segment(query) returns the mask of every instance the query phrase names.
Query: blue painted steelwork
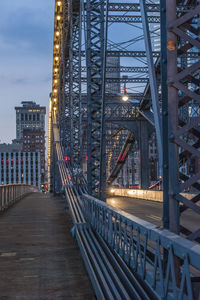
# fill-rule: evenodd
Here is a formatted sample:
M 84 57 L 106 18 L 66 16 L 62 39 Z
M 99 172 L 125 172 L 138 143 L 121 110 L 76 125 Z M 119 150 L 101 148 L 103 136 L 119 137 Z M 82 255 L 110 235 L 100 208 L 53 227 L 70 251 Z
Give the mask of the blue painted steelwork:
M 55 61 L 54 76 L 57 88 L 52 91 L 59 90 L 59 98 L 53 97 L 52 102 L 52 124 L 53 136 L 52 140 L 54 169 L 58 171 L 54 173 L 54 182 L 59 186 L 57 191 L 64 191 L 72 217 L 74 226 L 72 231 L 78 242 L 88 272 L 98 299 L 199 299 L 199 287 L 198 283 L 200 267 L 200 246 L 181 237 L 167 230 L 162 230 L 153 225 L 111 207 L 87 194 L 99 195 L 100 168 L 105 148 L 102 141 L 106 128 L 102 128 L 104 118 L 106 123 L 111 122 L 130 129 L 135 126 L 134 119 L 143 117 L 158 128 L 158 123 L 152 119 L 151 108 L 150 83 L 144 89 L 139 108 L 134 105 L 126 104 L 126 107 L 117 103 L 111 103 L 109 98 L 104 99 L 104 86 L 106 53 L 108 57 L 128 57 L 140 59 L 146 57 L 146 51 L 133 51 L 128 49 L 113 47 L 106 52 L 104 28 L 106 5 L 106 0 L 82 1 L 83 7 L 79 6 L 80 1 L 57 1 L 56 9 L 62 2 L 64 8 L 63 13 L 56 22 L 60 24 L 57 29 L 59 38 L 55 38 L 55 60 L 58 55 L 61 59 Z M 189 184 L 199 190 L 198 177 L 183 177 L 182 173 L 179 179 L 186 182 L 182 185 L 177 183 L 177 172 L 178 164 L 173 153 L 171 167 L 171 177 L 173 189 L 170 195 L 172 214 L 174 203 L 178 208 L 177 201 L 184 203 L 179 209 L 183 211 L 188 207 L 193 208 L 198 213 L 200 208 L 195 204 L 199 199 L 199 194 L 190 202 L 179 195 L 180 189 L 184 190 Z M 181 40 L 187 37 L 179 23 L 183 24 L 187 30 L 196 32 L 191 19 L 196 19 L 192 12 L 187 12 L 192 1 L 188 0 L 185 6 L 181 5 L 177 7 L 175 2 L 167 0 L 169 16 L 169 8 L 173 9 L 173 20 L 169 35 L 180 35 Z M 196 139 L 193 148 L 180 139 L 187 131 L 199 138 L 196 120 L 187 124 L 183 123 L 178 124 L 179 128 L 170 135 L 170 148 L 175 143 L 179 144 L 179 149 L 185 147 L 184 153 L 178 152 L 180 158 L 189 152 L 192 156 L 188 158 L 189 162 L 194 155 L 198 156 L 199 143 Z M 88 182 L 82 177 L 74 176 L 73 161 L 65 161 L 66 149 L 69 149 L 70 154 L 77 162 L 80 151 L 79 140 L 82 128 L 85 133 L 85 146 L 88 164 L 87 172 Z M 180 72 L 174 80 L 168 81 L 169 87 L 178 90 L 199 101 L 199 95 L 186 90 L 185 83 L 190 87 L 190 77 L 199 65 L 193 65 L 193 69 L 189 68 Z M 87 103 L 81 103 L 82 110 L 79 106 L 80 79 L 85 78 L 72 69 L 76 64 L 81 70 L 80 61 L 80 54 L 85 58 L 87 53 Z M 73 36 L 80 33 L 78 15 L 72 17 L 73 4 L 82 9 L 83 20 L 87 25 L 85 29 L 86 43 L 86 51 L 78 50 L 80 39 L 74 40 Z M 109 3 L 108 7 L 109 11 L 140 11 L 140 3 Z M 192 62 L 200 54 L 191 47 L 178 54 L 185 60 Z M 155 61 L 156 76 L 160 71 L 160 52 L 151 50 L 147 44 L 149 57 Z M 159 5 L 147 4 L 146 12 L 159 12 Z M 187 36 L 188 44 L 199 48 L 198 39 L 194 41 L 193 36 Z M 173 107 L 173 96 L 170 101 L 172 120 L 177 121 Z M 168 65 L 168 70 L 176 65 L 175 55 Z M 148 32 L 148 18 L 143 11 L 144 24 Z M 196 73 L 192 78 L 192 84 L 197 86 L 198 79 Z M 165 212 L 166 222 L 164 227 L 168 227 L 168 207 Z M 180 107 L 189 99 L 184 97 L 179 101 Z M 190 238 L 198 238 L 200 231 L 196 231 Z M 170 213 L 170 220 L 179 221 Z M 104 177 L 105 172 L 103 168 L 100 177 Z M 74 144 L 77 153 L 72 153 Z M 121 79 L 115 78 L 116 82 L 120 83 Z M 169 7 L 169 3 L 173 3 L 173 8 Z M 166 47 L 166 35 L 163 47 Z M 146 74 L 146 68 L 141 70 Z M 77 81 L 73 83 L 74 75 Z M 162 77 L 163 83 L 167 77 Z M 147 33 L 144 38 L 149 38 Z M 138 80 L 137 76 L 132 80 Z M 155 66 L 151 65 L 152 71 Z M 172 225 L 169 229 L 174 230 Z M 131 71 L 137 72 L 135 68 Z M 75 137 L 72 130 L 76 132 Z M 198 8 L 195 12 L 199 13 Z
M 198 299 L 197 294 L 200 290 L 195 291 L 195 281 L 199 275 L 200 269 L 200 246 L 177 235 L 167 230 L 162 230 L 150 223 L 142 220 L 119 209 L 114 208 L 103 202 L 89 195 L 84 193 L 84 187 L 74 185 L 73 175 L 68 161 L 66 164 L 61 148 L 59 132 L 55 116 L 53 128 L 58 160 L 58 165 L 63 187 L 69 207 L 74 225 L 72 231 L 78 242 L 88 272 L 98 299 L 176 299 Z M 175 258 L 179 258 L 181 263 L 180 276 L 180 281 L 175 276 Z M 164 265 L 163 253 L 167 253 L 166 261 Z
M 84 193 L 83 198 L 83 209 L 86 219 L 91 226 L 128 265 L 133 272 L 136 272 L 139 277 L 163 299 L 182 299 L 187 291 L 188 299 L 194 299 L 193 290 L 194 292 L 193 281 L 199 275 L 200 269 L 200 246 L 184 239 L 167 230 L 158 229 L 157 226 L 142 220 L 119 209 L 114 208 Z M 180 285 L 175 275 L 174 256 L 178 257 L 181 261 L 182 268 L 180 276 Z M 163 268 L 163 255 L 165 249 L 168 255 L 166 269 Z M 200 297 L 200 289 L 199 294 Z

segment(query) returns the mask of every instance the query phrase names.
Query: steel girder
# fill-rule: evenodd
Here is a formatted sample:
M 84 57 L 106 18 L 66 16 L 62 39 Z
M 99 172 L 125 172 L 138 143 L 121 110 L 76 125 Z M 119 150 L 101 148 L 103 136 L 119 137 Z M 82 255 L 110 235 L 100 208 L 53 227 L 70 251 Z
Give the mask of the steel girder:
M 118 2 L 114 3 L 113 1 L 113 3 L 109 3 L 109 11 L 116 12 L 140 12 L 140 7 L 139 3 L 130 3 Z M 153 12 L 151 13 L 160 12 L 160 5 L 158 4 L 148 3 L 147 6 L 147 12 Z M 178 12 L 187 12 L 190 10 L 191 6 L 186 4 L 181 1 L 178 6 L 177 9 Z
M 95 196 L 99 195 L 100 175 L 100 167 L 103 162 L 101 161 L 102 133 L 103 124 L 102 122 L 104 113 L 103 109 L 105 82 L 105 75 L 104 71 L 105 59 L 105 47 L 104 8 L 105 0 L 86 0 L 86 24 L 87 28 L 86 43 L 86 54 L 87 76 L 87 120 L 88 118 L 87 127 L 87 154 L 88 158 L 87 165 L 87 173 L 88 189 L 89 193 Z
M 126 73 L 148 73 L 148 69 L 147 67 L 143 67 L 125 66 L 114 67 L 113 65 L 113 67 L 107 66 L 106 68 L 106 72 L 109 73 L 117 72 Z M 82 66 L 81 70 L 82 72 L 86 72 L 87 71 L 86 66 Z
M 68 129 L 70 133 L 70 156 L 71 162 L 74 167 L 80 167 L 81 163 L 81 101 L 81 48 L 81 16 L 80 1 L 74 1 L 70 0 L 69 21 L 70 25 L 69 48 L 69 96 L 70 118 L 70 126 Z
M 117 50 L 110 50 L 112 51 L 107 51 L 107 57 L 122 57 L 139 58 L 146 58 L 146 51 L 141 51 Z M 187 59 L 197 59 L 198 57 L 198 53 L 196 52 L 187 52 L 189 53 L 182 52 L 182 57 L 184 57 Z M 154 58 L 159 58 L 160 56 L 160 52 L 156 51 L 152 51 L 152 54 Z M 82 51 L 81 54 L 84 58 L 86 54 L 85 51 Z M 181 48 L 179 51 L 181 52 Z
M 149 78 L 142 77 L 126 78 L 112 78 L 108 77 L 110 78 L 106 78 L 106 82 L 109 83 L 147 83 L 149 80 Z M 87 82 L 87 77 L 82 77 L 81 80 L 83 82 Z
M 157 141 L 157 146 L 159 158 L 159 165 L 161 169 L 162 167 L 163 162 L 162 147 L 162 138 L 161 119 L 159 101 L 158 88 L 156 80 L 156 74 L 154 62 L 153 58 L 151 41 L 147 15 L 147 9 L 145 1 L 141 0 L 140 0 L 140 4 L 142 20 L 143 27 L 144 33 L 145 46 L 146 50 L 148 68 L 149 72 L 149 82 L 151 93 L 152 101 L 152 105 L 153 109 L 155 126 Z M 160 175 L 162 175 L 162 171 L 160 169 Z
M 114 12 L 112 11 L 119 12 L 140 12 L 140 5 L 137 3 L 131 3 L 115 2 L 117 3 L 111 2 L 113 3 L 109 3 L 108 8 L 110 12 Z M 148 12 L 159 12 L 159 5 L 157 4 L 148 4 L 147 7 Z
M 106 102 L 105 105 L 105 120 L 106 122 L 119 121 L 128 121 L 132 122 L 138 117 L 138 113 L 139 109 L 138 105 L 134 105 L 130 103 L 118 103 Z M 87 120 L 88 115 L 87 110 L 87 105 L 86 103 L 82 103 L 82 118 L 83 122 L 86 122 Z
M 188 239 L 193 240 L 200 241 L 200 228 L 193 229 L 189 228 L 181 221 L 180 217 L 186 209 L 190 209 L 195 213 L 200 214 L 200 208 L 198 205 L 200 198 L 200 173 L 199 164 L 200 154 L 199 150 L 200 146 L 199 140 L 200 136 L 200 131 L 199 127 L 200 121 L 200 94 L 199 90 L 200 82 L 199 78 L 200 66 L 199 60 L 187 60 L 183 69 L 181 66 L 181 57 L 180 53 L 193 51 L 199 55 L 200 47 L 199 37 L 200 25 L 197 21 L 196 26 L 192 25 L 193 20 L 199 18 L 200 10 L 200 6 L 197 1 L 193 1 L 190 6 L 190 11 L 185 14 L 178 13 L 176 3 L 172 0 L 167 0 L 167 25 L 168 71 L 168 102 L 166 108 L 168 104 L 169 124 L 169 158 L 165 157 L 165 162 L 166 168 L 169 163 L 169 226 L 170 230 L 177 233 L 181 232 L 186 235 Z M 189 117 L 185 119 L 183 117 L 181 108 L 187 103 Z M 190 200 L 183 193 L 189 190 L 192 192 Z M 191 111 L 194 106 L 197 108 L 196 113 L 192 115 Z M 179 52 L 177 51 L 178 47 L 181 48 Z
M 60 52 L 59 64 L 58 69 L 59 67 L 59 80 L 57 77 L 55 78 L 56 84 L 59 84 L 58 104 L 58 118 L 60 133 L 61 140 L 63 149 L 65 153 L 69 152 L 70 136 L 68 132 L 68 129 L 70 125 L 70 118 L 69 101 L 68 92 L 67 94 L 69 82 L 67 79 L 67 74 L 69 74 L 69 49 L 68 45 L 69 41 L 69 30 L 70 26 L 69 21 L 69 1 L 63 1 L 63 7 L 62 20 L 63 20 L 61 29 L 55 33 L 57 37 L 58 42 L 56 44 Z

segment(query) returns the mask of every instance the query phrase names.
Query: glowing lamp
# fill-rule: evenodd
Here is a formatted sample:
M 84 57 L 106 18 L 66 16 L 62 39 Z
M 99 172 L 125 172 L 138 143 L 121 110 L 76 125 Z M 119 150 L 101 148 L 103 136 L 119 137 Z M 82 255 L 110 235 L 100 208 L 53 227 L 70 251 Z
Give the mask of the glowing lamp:
M 122 100 L 125 102 L 128 101 L 129 97 L 128 98 L 127 94 L 125 94 L 122 96 Z

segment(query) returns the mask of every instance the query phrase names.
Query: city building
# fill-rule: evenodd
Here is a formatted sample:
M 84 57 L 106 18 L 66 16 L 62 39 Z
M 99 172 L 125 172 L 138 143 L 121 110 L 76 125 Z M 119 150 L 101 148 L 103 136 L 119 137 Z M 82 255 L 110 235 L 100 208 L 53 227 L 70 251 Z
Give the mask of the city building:
M 24 129 L 23 132 L 23 139 L 22 137 L 23 143 L 23 151 L 26 152 L 37 152 L 39 151 L 41 155 L 41 182 L 44 183 L 45 181 L 45 177 L 44 179 L 45 173 L 45 132 L 44 130 L 30 129 Z
M 119 79 L 120 77 L 120 57 L 108 57 L 106 62 L 107 70 L 108 70 L 106 73 L 106 78 L 114 78 Z M 116 94 L 120 93 L 120 82 L 118 81 L 119 82 L 115 81 L 117 82 L 106 82 L 106 84 L 105 89 L 106 93 L 112 94 Z
M 41 164 L 41 182 L 44 183 L 45 181 L 45 121 L 46 107 L 42 106 L 31 101 L 25 101 L 21 102 L 22 106 L 15 107 L 16 113 L 16 140 L 14 140 L 15 144 L 21 144 L 23 148 L 22 151 L 27 152 L 40 152 Z
M 20 152 L 22 151 L 23 145 L 14 143 L 10 144 L 9 144 L 4 143 L 0 144 L 0 152 Z
M 31 101 L 25 101 L 21 102 L 22 106 L 15 107 L 16 113 L 16 142 L 24 144 L 23 143 L 23 130 L 26 129 L 33 129 L 45 131 L 45 121 L 46 107 L 42 106 Z
M 41 182 L 41 163 L 40 152 L 0 152 L 0 185 L 13 184 L 27 184 L 37 186 L 40 190 Z

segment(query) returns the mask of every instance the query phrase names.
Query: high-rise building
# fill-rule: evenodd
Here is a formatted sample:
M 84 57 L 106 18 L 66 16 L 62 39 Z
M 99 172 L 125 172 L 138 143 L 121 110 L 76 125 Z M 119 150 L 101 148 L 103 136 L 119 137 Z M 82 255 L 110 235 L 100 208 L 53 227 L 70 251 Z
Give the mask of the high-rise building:
M 23 144 L 23 130 L 32 129 L 40 130 L 45 131 L 45 121 L 46 107 L 42 106 L 39 105 L 34 102 L 30 101 L 25 101 L 21 102 L 22 106 L 15 107 L 16 113 L 16 138 L 17 142 Z
M 108 81 L 109 81 L 109 78 L 115 79 L 116 77 L 116 82 L 111 82 L 106 82 L 106 87 L 105 89 L 106 93 L 112 94 L 116 94 L 120 93 L 120 84 L 119 80 L 117 83 L 117 79 L 121 78 L 120 77 L 120 57 L 108 57 L 106 62 L 107 70 L 106 74 L 106 78 L 108 78 Z
M 42 106 L 31 101 L 23 101 L 21 106 L 15 107 L 16 113 L 16 138 L 15 143 L 23 145 L 23 152 L 40 152 L 41 166 L 41 182 L 44 183 L 45 181 L 45 121 L 46 107 Z
M 22 137 L 23 143 L 23 151 L 26 152 L 40 152 L 41 156 L 41 182 L 44 183 L 45 181 L 45 132 L 44 130 L 30 129 L 24 129 L 23 132 L 23 139 Z

